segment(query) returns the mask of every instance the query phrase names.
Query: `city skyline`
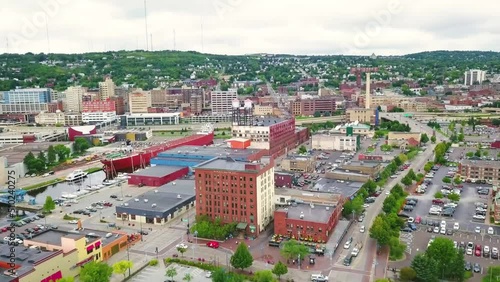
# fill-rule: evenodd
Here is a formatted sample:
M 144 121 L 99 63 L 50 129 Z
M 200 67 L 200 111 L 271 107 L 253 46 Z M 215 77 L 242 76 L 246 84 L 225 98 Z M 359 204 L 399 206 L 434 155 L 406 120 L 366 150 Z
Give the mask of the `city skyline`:
M 424 51 L 443 50 L 469 50 L 500 51 L 500 23 L 495 21 L 494 9 L 488 9 L 488 3 L 473 5 L 464 1 L 449 1 L 431 2 L 426 0 L 418 4 L 410 4 L 400 0 L 378 0 L 365 3 L 343 2 L 332 3 L 322 0 L 314 0 L 304 4 L 296 0 L 266 2 L 259 0 L 250 2 L 239 0 L 225 0 L 177 2 L 167 3 L 155 0 L 147 1 L 147 35 L 145 29 L 144 1 L 123 1 L 111 0 L 104 3 L 93 0 L 85 1 L 49 0 L 31 1 L 12 3 L 0 9 L 2 14 L 0 31 L 5 37 L 0 39 L 0 53 L 79 53 L 124 50 L 159 50 L 197 51 L 206 53 L 234 55 L 239 54 L 264 53 L 308 55 L 369 55 L 373 53 L 380 55 L 400 55 Z

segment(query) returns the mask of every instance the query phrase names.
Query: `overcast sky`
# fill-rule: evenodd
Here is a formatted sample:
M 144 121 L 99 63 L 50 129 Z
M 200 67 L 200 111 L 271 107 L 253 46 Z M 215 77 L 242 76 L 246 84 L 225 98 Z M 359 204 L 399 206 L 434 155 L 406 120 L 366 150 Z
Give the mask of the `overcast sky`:
M 174 32 L 175 36 L 175 50 L 193 50 L 207 53 L 228 54 L 267 53 L 314 54 L 399 55 L 422 51 L 443 50 L 487 50 L 500 51 L 500 21 L 498 17 L 498 1 L 432 0 L 411 1 L 405 0 L 196 0 L 147 0 L 148 46 L 154 50 L 174 49 Z M 77 53 L 101 51 L 146 49 L 146 29 L 143 0 L 0 0 L 0 37 L 0 53 L 49 52 L 66 53 Z

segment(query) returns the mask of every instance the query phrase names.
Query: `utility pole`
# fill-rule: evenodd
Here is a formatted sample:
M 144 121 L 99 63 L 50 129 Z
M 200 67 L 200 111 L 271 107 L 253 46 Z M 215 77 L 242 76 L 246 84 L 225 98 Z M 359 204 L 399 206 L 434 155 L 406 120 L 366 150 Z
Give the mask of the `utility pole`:
M 129 247 L 130 243 L 127 238 L 127 260 L 130 261 Z M 129 274 L 128 276 L 130 277 L 131 273 L 130 267 L 128 270 Z

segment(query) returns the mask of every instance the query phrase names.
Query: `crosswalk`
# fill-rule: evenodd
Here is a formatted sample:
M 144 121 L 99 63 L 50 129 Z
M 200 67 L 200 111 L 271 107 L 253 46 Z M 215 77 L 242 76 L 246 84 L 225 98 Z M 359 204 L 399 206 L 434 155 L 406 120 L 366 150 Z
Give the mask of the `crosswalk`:
M 144 236 L 145 242 L 139 245 L 135 246 L 131 249 L 148 253 L 156 253 L 156 248 L 158 248 L 159 253 L 162 253 L 162 249 L 170 245 L 180 239 L 184 236 L 186 232 L 181 230 L 171 229 L 163 230 L 159 233 L 154 232 L 148 235 Z
M 146 267 L 146 268 L 142 270 L 137 274 L 130 280 L 128 281 L 134 282 L 138 282 L 149 281 L 153 282 L 154 281 L 164 281 L 165 279 L 165 269 L 160 267 Z

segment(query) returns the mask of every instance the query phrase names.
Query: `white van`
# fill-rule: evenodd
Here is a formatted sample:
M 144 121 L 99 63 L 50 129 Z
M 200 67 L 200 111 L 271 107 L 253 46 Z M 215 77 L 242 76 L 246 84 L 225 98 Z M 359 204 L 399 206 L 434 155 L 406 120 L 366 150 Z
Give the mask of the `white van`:
M 112 237 L 114 235 L 111 233 L 107 233 L 105 237 L 108 238 Z
M 328 281 L 328 277 L 321 274 L 312 274 L 311 277 L 311 281 L 316 282 L 323 282 Z

